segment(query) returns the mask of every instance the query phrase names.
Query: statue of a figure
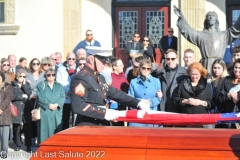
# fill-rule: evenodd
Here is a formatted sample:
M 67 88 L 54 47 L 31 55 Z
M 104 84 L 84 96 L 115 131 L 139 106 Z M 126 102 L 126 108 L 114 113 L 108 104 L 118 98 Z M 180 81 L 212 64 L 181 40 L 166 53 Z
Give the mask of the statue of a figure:
M 227 45 L 234 41 L 238 38 L 240 37 L 240 15 L 238 18 L 235 24 L 231 27 L 225 31 L 220 31 L 219 26 L 218 15 L 214 12 L 208 12 L 205 19 L 204 23 L 204 27 L 203 31 L 198 31 L 192 28 L 191 27 L 187 22 L 184 17 L 180 9 L 178 9 L 174 4 L 174 10 L 175 14 L 179 17 L 177 23 L 177 25 L 182 35 L 190 42 L 195 45 L 199 47 L 201 54 L 202 58 L 201 62 L 203 66 L 207 69 L 210 74 L 211 72 L 211 66 L 213 62 L 216 58 L 223 58 Z

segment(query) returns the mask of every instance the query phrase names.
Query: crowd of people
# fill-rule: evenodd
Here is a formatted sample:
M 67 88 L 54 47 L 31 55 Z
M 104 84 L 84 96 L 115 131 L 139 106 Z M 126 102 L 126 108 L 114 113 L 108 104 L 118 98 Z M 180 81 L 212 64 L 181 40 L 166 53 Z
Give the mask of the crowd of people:
M 161 50 L 164 55 L 164 65 L 159 69 L 153 69 L 153 63 L 155 58 L 153 45 L 152 47 L 150 37 L 144 36 L 141 41 L 140 33 L 133 34 L 133 40 L 126 43 L 126 54 L 129 56 L 128 61 L 128 65 L 124 74 L 124 63 L 119 57 L 110 57 L 111 50 L 105 55 L 106 50 L 96 49 L 96 47 L 92 53 L 91 46 L 101 47 L 99 42 L 93 39 L 93 33 L 90 29 L 86 31 L 86 39 L 80 42 L 72 52 L 68 53 L 64 62 L 62 64 L 62 54 L 57 52 L 41 59 L 33 58 L 27 67 L 28 58 L 20 57 L 18 65 L 16 64 L 17 56 L 13 54 L 1 59 L 0 80 L 0 127 L 1 151 L 8 151 L 8 144 L 11 133 L 12 132 L 14 142 L 16 146 L 14 150 L 19 151 L 22 144 L 21 134 L 24 134 L 24 142 L 27 151 L 31 151 L 31 146 L 38 145 L 45 140 L 54 134 L 65 129 L 69 128 L 70 117 L 72 117 L 72 126 L 77 125 L 104 125 L 123 126 L 124 122 L 112 122 L 123 113 L 121 111 L 133 109 L 150 110 L 190 114 L 204 114 L 238 112 L 240 108 L 240 90 L 234 90 L 232 89 L 240 84 L 240 46 L 234 46 L 232 58 L 232 62 L 228 70 L 222 59 L 217 59 L 213 62 L 211 73 L 208 73 L 201 63 L 195 61 L 195 53 L 191 48 L 184 51 L 183 59 L 185 63 L 183 67 L 179 65 L 178 53 L 176 50 L 176 37 L 173 37 L 173 29 L 169 27 L 168 31 L 170 39 L 165 36 L 160 42 Z M 236 128 L 235 124 L 223 124 L 219 125 L 190 126 L 192 127 L 217 128 Z M 32 109 L 40 107 L 41 119 L 38 121 L 32 121 Z M 18 112 L 18 116 L 13 118 L 10 113 L 10 104 L 16 105 Z M 139 126 L 158 127 L 160 125 L 129 123 L 128 126 Z M 6 154 L 1 156 L 6 159 Z

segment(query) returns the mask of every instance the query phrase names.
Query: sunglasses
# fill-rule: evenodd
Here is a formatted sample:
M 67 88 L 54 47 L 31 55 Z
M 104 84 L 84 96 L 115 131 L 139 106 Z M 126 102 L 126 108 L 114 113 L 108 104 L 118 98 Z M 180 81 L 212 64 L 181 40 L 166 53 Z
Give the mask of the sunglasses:
M 143 41 L 149 42 L 149 40 L 145 40 L 145 38 Z
M 11 65 L 9 64 L 3 64 L 2 67 L 9 66 Z
M 26 78 L 26 76 L 25 76 L 19 76 L 19 78 L 23 78 L 21 77 Z
M 85 34 L 88 36 L 92 36 L 92 34 Z
M 52 66 L 49 64 L 42 64 L 45 66 Z
M 79 63 L 80 66 L 86 64 L 84 63 Z
M 173 31 L 168 31 L 168 33 L 173 33 Z
M 53 59 L 51 60 L 56 61 L 58 59 Z
M 68 58 L 68 60 L 75 60 L 75 58 Z
M 151 71 L 151 68 L 146 67 L 142 67 L 142 71 L 143 70 Z
M 134 36 L 134 38 L 140 38 L 140 36 Z
M 50 76 L 55 77 L 55 74 L 48 74 L 45 76 L 50 77 L 52 77 Z
M 33 66 L 37 65 L 37 66 L 41 64 L 39 63 L 32 63 Z
M 173 61 L 177 58 L 166 58 L 167 61 L 171 61 L 169 60 Z

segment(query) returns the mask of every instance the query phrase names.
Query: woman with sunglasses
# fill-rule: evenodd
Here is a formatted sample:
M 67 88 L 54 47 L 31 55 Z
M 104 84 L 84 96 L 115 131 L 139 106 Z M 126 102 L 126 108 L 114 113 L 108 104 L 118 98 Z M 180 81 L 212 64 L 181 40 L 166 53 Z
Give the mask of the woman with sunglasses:
M 63 107 L 65 100 L 65 92 L 63 86 L 59 83 L 55 81 L 56 73 L 54 72 L 56 71 L 51 68 L 50 68 L 45 72 L 44 76 L 46 79 L 45 81 L 41 82 L 37 85 L 37 89 L 38 105 L 40 109 L 41 117 L 41 118 L 38 122 L 39 140 L 38 142 L 39 144 L 54 134 L 60 131 L 62 131 L 62 117 Z
M 161 85 L 159 79 L 152 76 L 151 75 L 152 68 L 152 64 L 151 60 L 147 58 L 143 58 L 139 65 L 140 75 L 136 78 L 131 81 L 130 84 L 128 92 L 129 95 L 145 102 L 149 104 L 150 105 L 150 109 L 153 110 L 157 111 L 158 109 L 157 107 L 160 103 L 162 95 L 161 92 Z M 129 122 L 129 126 L 134 126 L 145 127 L 150 126 L 148 127 L 152 127 L 155 125 L 151 124 L 150 124 L 130 123 Z
M 43 81 L 44 81 L 44 73 L 41 69 L 40 65 L 40 61 L 36 58 L 33 58 L 30 62 L 28 67 L 29 73 L 27 74 L 26 81 L 30 83 L 31 88 L 32 92 L 25 106 L 25 115 L 24 113 L 25 120 L 24 127 L 23 127 L 25 138 L 25 145 L 27 146 L 27 150 L 29 151 L 31 150 L 30 146 L 34 146 L 35 144 L 35 139 L 37 136 L 37 129 L 36 122 L 32 122 L 31 113 L 31 112 L 34 108 L 34 105 L 36 101 L 36 90 L 37 84 Z
M 53 63 L 51 58 L 49 57 L 43 57 L 41 60 L 41 69 L 45 72 L 47 70 L 52 67 Z
M 14 81 L 15 77 L 15 75 L 11 72 L 10 71 L 10 65 L 8 59 L 4 58 L 2 58 L 1 61 L 1 71 L 4 73 L 5 77 L 5 82 L 6 82 L 10 83 Z
M 208 114 L 210 107 L 211 109 L 212 92 L 211 88 L 206 78 L 207 74 L 207 70 L 203 67 L 201 63 L 197 62 L 193 62 L 187 69 L 187 73 L 188 77 L 181 82 L 180 84 L 176 95 L 174 95 L 174 105 L 181 108 L 182 113 L 189 114 Z M 201 126 L 193 126 L 191 127 L 203 128 L 212 128 L 211 125 L 205 125 Z
M 12 103 L 17 107 L 18 111 L 18 116 L 13 118 L 12 117 L 13 129 L 13 138 L 14 142 L 16 145 L 15 151 L 19 151 L 21 147 L 22 142 L 21 139 L 21 126 L 25 121 L 24 117 L 25 105 L 27 101 L 31 94 L 31 89 L 30 85 L 26 80 L 26 71 L 23 69 L 19 69 L 18 71 L 17 69 L 16 76 L 14 82 L 12 82 L 13 94 Z
M 152 63 L 153 62 L 153 58 L 154 54 L 153 47 L 150 39 L 148 39 L 150 38 L 146 36 L 143 38 L 144 50 L 143 56 L 148 58 L 151 59 Z

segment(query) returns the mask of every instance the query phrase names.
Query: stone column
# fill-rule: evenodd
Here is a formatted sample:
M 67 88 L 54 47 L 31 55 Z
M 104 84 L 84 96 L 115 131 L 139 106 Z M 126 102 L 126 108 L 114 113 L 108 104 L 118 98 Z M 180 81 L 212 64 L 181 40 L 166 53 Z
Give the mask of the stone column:
M 81 32 L 81 1 L 83 0 L 63 0 L 63 62 L 68 52 L 72 52 L 74 48 L 77 44 L 79 41 L 80 34 Z
M 204 23 L 205 15 L 205 4 L 206 0 L 179 0 L 179 8 L 181 9 L 184 16 L 187 21 L 191 27 L 197 30 L 202 31 L 204 26 L 203 23 Z M 199 48 L 196 46 L 187 41 L 181 34 L 179 31 L 179 37 L 178 35 L 179 41 L 179 50 L 181 62 L 181 65 L 185 64 L 184 63 L 182 59 L 184 55 L 184 50 L 189 48 L 193 49 L 195 53 L 196 61 L 199 61 L 201 58 L 201 56 Z
M 5 24 L 14 24 L 15 22 L 15 0 L 7 0 L 5 1 L 6 5 L 5 4 L 6 9 L 5 14 L 6 14 L 5 19 L 6 17 L 5 21 Z

